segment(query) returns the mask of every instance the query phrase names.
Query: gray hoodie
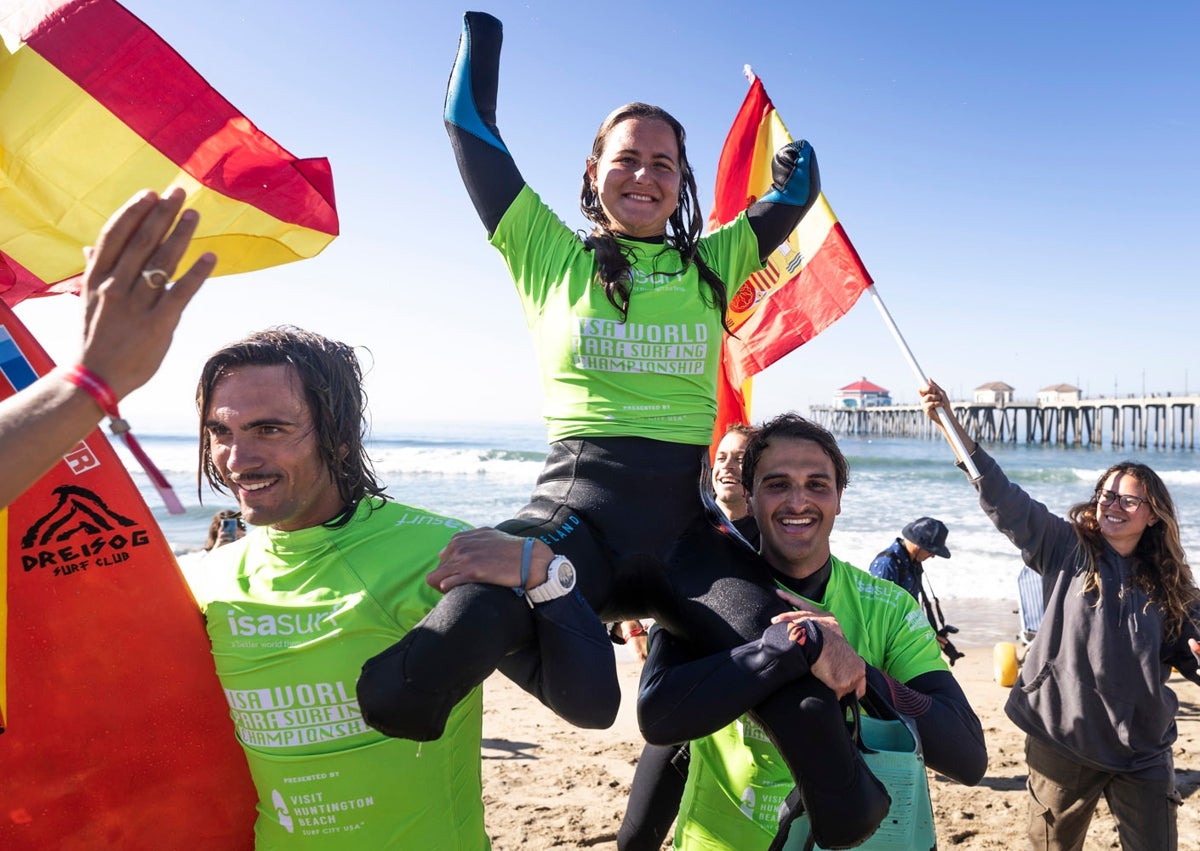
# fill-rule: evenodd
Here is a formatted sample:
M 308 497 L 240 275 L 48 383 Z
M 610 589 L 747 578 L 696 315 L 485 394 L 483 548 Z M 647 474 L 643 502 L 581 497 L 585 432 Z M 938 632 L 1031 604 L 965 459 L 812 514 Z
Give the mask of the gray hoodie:
M 1147 780 L 1167 780 L 1173 776 L 1172 745 L 1176 737 L 1177 696 L 1166 684 L 1173 663 L 1193 677 L 1196 665 L 1184 640 L 1165 646 L 1163 612 L 1133 580 L 1135 563 L 1105 544 L 1096 564 L 1101 592 L 1082 593 L 1088 559 L 1070 522 L 1053 514 L 1007 478 L 991 457 L 978 448 L 972 456 L 983 478 L 977 483 L 981 505 L 994 524 L 1020 549 L 1023 561 L 1042 576 L 1045 614 L 1006 704 L 1006 713 L 1019 728 L 1077 762 L 1100 770 L 1131 775 Z

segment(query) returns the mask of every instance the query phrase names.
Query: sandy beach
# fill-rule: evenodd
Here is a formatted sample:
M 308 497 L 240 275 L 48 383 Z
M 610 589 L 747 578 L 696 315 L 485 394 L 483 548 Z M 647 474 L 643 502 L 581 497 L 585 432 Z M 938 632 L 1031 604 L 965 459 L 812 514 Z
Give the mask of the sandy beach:
M 571 728 L 502 676 L 496 674 L 485 683 L 483 734 L 483 780 L 488 829 L 495 849 L 590 848 L 613 849 L 641 744 L 634 706 L 640 666 L 621 649 L 618 654 L 623 699 L 618 719 L 610 730 L 598 731 Z M 961 628 L 954 642 L 966 655 L 952 669 L 982 721 L 989 749 L 989 770 L 980 785 L 966 788 L 930 772 L 930 785 L 939 845 L 943 849 L 1022 849 L 1026 799 L 1023 736 L 1002 711 L 1007 691 L 993 680 L 993 646 L 996 641 L 1014 640 L 1019 621 L 1015 603 L 995 600 L 947 600 L 942 603 L 948 620 Z M 1179 813 L 1180 850 L 1200 851 L 1200 689 L 1175 675 L 1170 682 L 1180 699 L 1175 755 L 1178 786 L 1184 801 Z M 1089 833 L 1087 849 L 1119 848 L 1114 824 L 1102 801 Z

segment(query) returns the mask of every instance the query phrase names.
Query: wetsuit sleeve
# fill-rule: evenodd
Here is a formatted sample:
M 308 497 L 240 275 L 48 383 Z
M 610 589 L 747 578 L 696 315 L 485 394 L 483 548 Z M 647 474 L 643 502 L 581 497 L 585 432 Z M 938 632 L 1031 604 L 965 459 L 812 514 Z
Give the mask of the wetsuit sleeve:
M 458 52 L 448 85 L 444 110 L 444 120 L 465 186 L 490 238 L 503 216 L 524 185 L 524 180 L 501 138 L 496 125 L 496 106 L 500 54 L 502 41 L 502 25 L 498 19 L 481 12 L 468 12 L 464 17 L 464 24 Z
M 772 162 L 772 188 L 747 210 L 747 216 L 758 241 L 760 261 L 765 262 L 770 255 L 788 236 L 816 201 L 820 193 L 820 179 L 815 153 L 808 141 L 800 140 L 788 144 L 777 151 Z
M 599 619 L 579 593 L 570 593 L 561 598 L 533 606 L 537 642 L 505 657 L 498 666 L 503 673 L 565 720 L 579 727 L 591 729 L 607 729 L 615 720 L 621 696 L 608 633 Z
M 766 630 L 762 638 L 728 651 L 699 658 L 692 656 L 684 645 L 659 628 L 652 630 L 650 653 L 643 672 L 638 701 L 639 724 L 646 740 L 657 745 L 699 738 L 725 726 L 784 685 L 808 673 L 808 664 L 798 646 L 787 638 L 786 624 L 776 624 Z M 866 666 L 871 695 L 866 708 L 877 717 L 895 717 L 897 710 L 915 719 L 929 766 L 957 781 L 971 786 L 981 781 L 987 767 L 987 753 L 982 727 L 955 678 L 946 671 L 926 672 L 903 684 L 871 666 Z
M 867 665 L 868 697 L 863 703 L 874 717 L 894 717 L 898 711 L 912 718 L 916 723 L 927 765 L 935 770 L 964 785 L 976 785 L 983 777 L 987 768 L 987 749 L 981 724 L 953 675 L 946 671 L 931 671 L 914 677 L 906 683 L 901 683 L 878 669 Z
M 649 656 L 644 665 L 638 697 L 639 726 L 647 742 L 660 745 L 686 741 L 711 734 L 733 721 L 782 686 L 808 673 L 809 664 L 801 647 L 789 638 L 787 623 L 779 623 L 766 628 L 761 638 L 713 655 L 698 657 L 692 654 L 687 645 L 657 626 L 651 629 Z

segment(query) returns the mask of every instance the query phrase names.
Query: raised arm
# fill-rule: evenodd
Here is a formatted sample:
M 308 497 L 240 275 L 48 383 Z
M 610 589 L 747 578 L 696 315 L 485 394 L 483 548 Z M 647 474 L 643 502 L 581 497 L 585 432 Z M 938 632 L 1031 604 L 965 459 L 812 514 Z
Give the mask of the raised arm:
M 134 197 L 107 222 L 90 252 L 83 277 L 84 325 L 80 364 L 82 375 L 103 393 L 96 379 L 108 386 L 114 403 L 145 383 L 160 366 L 185 306 L 215 267 L 216 256 L 206 253 L 170 287 L 166 287 L 199 222 L 195 211 L 185 211 L 172 229 L 186 196 L 180 188 L 160 198 L 149 190 Z M 56 369 L 0 404 L 0 508 L 10 504 L 95 427 L 105 413 L 94 397 L 66 377 L 67 371 Z
M 449 80 L 444 109 L 444 120 L 464 183 L 478 213 L 490 236 L 524 185 L 524 180 L 501 138 L 496 125 L 496 106 L 500 55 L 503 35 L 501 21 L 486 13 L 468 12 L 465 16 L 458 54 Z
M 747 210 L 747 216 L 758 241 L 760 260 L 764 262 L 769 256 L 787 237 L 816 201 L 820 193 L 820 177 L 814 150 L 807 141 L 799 140 L 788 144 L 776 151 L 772 163 L 772 188 Z
M 921 404 L 927 415 L 946 432 L 946 427 L 937 416 L 937 408 L 945 409 L 952 427 L 961 439 L 964 448 L 980 472 L 980 479 L 973 483 L 978 492 L 980 505 L 991 521 L 1021 551 L 1022 561 L 1038 573 L 1068 569 L 1073 562 L 1071 554 L 1077 544 L 1077 538 L 1072 525 L 1069 521 L 1052 513 L 1045 505 L 1032 498 L 1023 488 L 1009 480 L 997 463 L 968 434 L 954 414 L 945 391 L 932 381 L 920 388 Z

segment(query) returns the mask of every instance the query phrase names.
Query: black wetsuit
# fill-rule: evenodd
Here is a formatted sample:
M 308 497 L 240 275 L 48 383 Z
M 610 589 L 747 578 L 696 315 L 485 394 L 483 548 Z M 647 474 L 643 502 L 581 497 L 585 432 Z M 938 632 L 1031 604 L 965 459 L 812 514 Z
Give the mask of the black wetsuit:
M 719 512 L 709 516 L 698 495 L 708 447 L 631 437 L 575 437 L 554 442 L 530 503 L 499 529 L 523 536 L 537 536 L 575 564 L 581 596 L 603 621 L 651 617 L 699 655 L 739 646 L 762 635 L 772 615 L 785 610 L 763 561 L 740 538 L 726 532 Z M 608 727 L 616 714 L 615 663 L 600 620 L 588 613 L 595 626 L 570 619 L 570 602 L 558 606 L 561 641 L 547 640 L 548 631 L 534 631 L 529 605 L 506 588 L 488 585 L 455 587 L 401 643 L 365 664 L 357 691 L 366 722 L 390 735 L 420 739 L 436 738 L 449 707 L 498 667 L 524 684 L 560 715 L 581 726 Z M 750 709 L 769 732 L 794 775 L 830 799 L 827 806 L 833 836 L 852 841 L 872 831 L 887 807 L 877 782 L 867 773 L 845 734 L 837 701 L 826 687 L 811 677 L 785 686 Z M 526 184 L 495 129 L 495 108 L 501 35 L 499 22 L 487 15 L 469 12 L 447 99 L 447 126 L 469 194 L 491 234 Z M 747 212 L 763 259 L 785 238 L 817 195 L 814 164 L 808 205 L 764 198 Z
M 740 702 L 714 699 L 710 696 L 758 694 L 787 683 L 796 675 L 788 659 L 802 653 L 796 645 L 764 637 L 722 654 L 697 658 L 692 650 L 656 627 L 651 630 L 650 654 L 643 669 L 638 720 L 648 740 L 638 763 L 618 841 L 619 851 L 658 851 L 678 811 L 687 779 L 690 756 L 687 744 L 661 744 L 696 737 L 697 731 L 720 728 L 739 715 Z M 987 750 L 981 725 L 954 677 L 947 671 L 928 671 L 902 684 L 876 667 L 867 665 L 868 695 L 863 704 L 874 717 L 895 718 L 898 711 L 915 720 L 928 766 L 958 782 L 974 786 L 986 772 Z M 801 581 L 776 572 L 773 577 L 798 595 L 817 602 L 824 599 L 832 568 L 831 563 Z

